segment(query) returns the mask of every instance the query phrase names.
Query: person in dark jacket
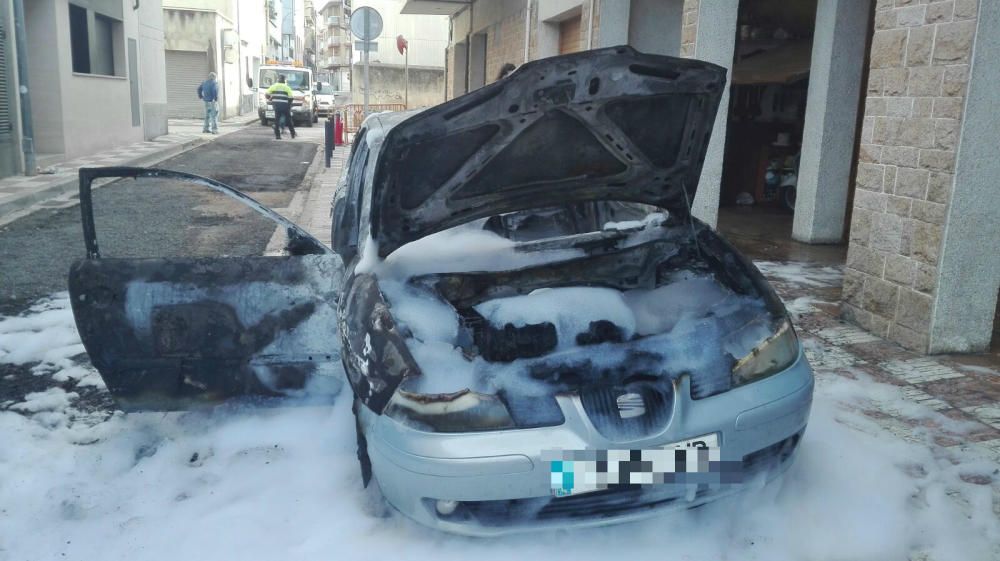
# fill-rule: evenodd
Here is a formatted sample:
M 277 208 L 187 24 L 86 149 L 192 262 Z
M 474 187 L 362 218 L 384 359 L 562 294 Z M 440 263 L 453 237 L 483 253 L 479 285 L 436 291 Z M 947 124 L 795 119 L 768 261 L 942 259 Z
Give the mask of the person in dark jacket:
M 498 73 L 497 80 L 500 80 L 504 78 L 516 69 L 516 66 L 513 64 L 508 62 L 503 65 Z
M 201 98 L 205 103 L 205 114 L 203 132 L 206 133 L 218 134 L 218 84 L 216 80 L 216 73 L 210 72 L 207 79 L 199 85 L 197 92 L 200 100 Z
M 281 120 L 284 118 L 293 140 L 296 136 L 291 110 L 294 93 L 290 87 L 286 84 L 286 79 L 284 75 L 279 75 L 278 81 L 268 88 L 265 95 L 267 100 L 271 101 L 274 111 L 274 132 L 277 139 L 281 139 Z

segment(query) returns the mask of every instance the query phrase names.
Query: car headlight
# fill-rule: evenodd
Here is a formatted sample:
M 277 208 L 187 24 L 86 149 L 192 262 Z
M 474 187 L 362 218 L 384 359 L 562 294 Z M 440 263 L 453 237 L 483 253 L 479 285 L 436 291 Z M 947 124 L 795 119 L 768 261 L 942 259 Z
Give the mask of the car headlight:
M 798 357 L 799 347 L 797 338 L 789 320 L 785 319 L 781 323 L 775 333 L 756 346 L 750 353 L 738 360 L 732 369 L 732 376 L 733 386 L 738 386 L 753 382 L 781 371 L 792 365 Z
M 434 432 L 466 432 L 507 429 L 515 428 L 515 424 L 503 402 L 496 396 L 471 391 L 467 389 L 450 394 L 420 394 L 397 389 L 384 409 L 385 415 L 415 429 Z

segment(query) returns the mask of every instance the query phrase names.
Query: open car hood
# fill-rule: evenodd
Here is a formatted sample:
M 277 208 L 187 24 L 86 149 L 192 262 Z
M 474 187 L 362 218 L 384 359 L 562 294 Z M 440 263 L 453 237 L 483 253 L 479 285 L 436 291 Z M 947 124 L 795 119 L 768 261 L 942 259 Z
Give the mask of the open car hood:
M 627 45 L 544 59 L 524 64 L 507 78 L 420 113 L 391 128 L 385 138 L 374 180 L 372 234 L 383 257 L 405 244 L 438 231 L 479 218 L 507 212 L 590 201 L 613 200 L 651 204 L 682 216 L 689 215 L 726 76 L 724 68 L 702 61 L 639 53 Z

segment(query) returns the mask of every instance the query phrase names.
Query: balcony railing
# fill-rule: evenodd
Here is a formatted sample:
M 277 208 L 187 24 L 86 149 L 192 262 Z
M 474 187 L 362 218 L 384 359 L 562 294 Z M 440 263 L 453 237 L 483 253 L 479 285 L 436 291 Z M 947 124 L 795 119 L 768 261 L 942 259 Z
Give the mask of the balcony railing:
M 346 66 L 349 64 L 348 57 L 344 56 L 331 56 L 324 58 L 321 62 L 321 66 L 325 67 L 338 66 Z

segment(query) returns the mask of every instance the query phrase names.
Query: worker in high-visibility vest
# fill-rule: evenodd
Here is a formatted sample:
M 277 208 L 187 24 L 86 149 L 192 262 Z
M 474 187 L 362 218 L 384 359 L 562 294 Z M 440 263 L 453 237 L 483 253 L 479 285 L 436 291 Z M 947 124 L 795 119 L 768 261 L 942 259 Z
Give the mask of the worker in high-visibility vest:
M 274 109 L 274 130 L 276 139 L 281 139 L 281 128 L 280 123 L 282 118 L 284 118 L 289 129 L 292 138 L 295 139 L 296 135 L 291 110 L 293 95 L 293 91 L 286 83 L 286 77 L 283 75 L 279 75 L 277 82 L 270 86 L 265 94 L 266 99 L 270 101 Z

